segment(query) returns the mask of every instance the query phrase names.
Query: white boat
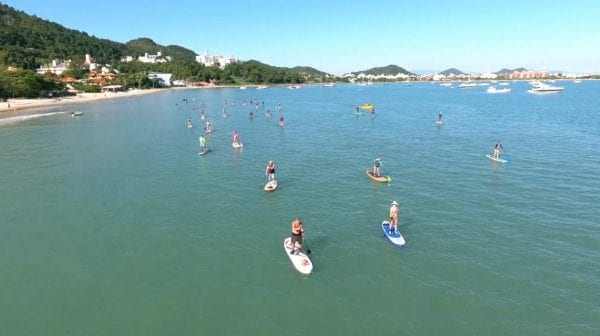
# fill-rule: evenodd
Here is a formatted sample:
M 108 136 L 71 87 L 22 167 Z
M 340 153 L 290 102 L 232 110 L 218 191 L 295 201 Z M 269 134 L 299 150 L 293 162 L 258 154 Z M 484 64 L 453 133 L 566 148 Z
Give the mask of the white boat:
M 71 112 L 71 114 L 69 115 L 74 116 L 80 116 L 84 114 L 80 111 L 74 111 L 76 112 Z
M 324 86 L 322 87 L 335 87 L 335 83 L 326 83 L 322 85 Z
M 540 82 L 536 82 L 531 89 L 527 90 L 528 93 L 537 94 L 550 94 L 562 92 L 565 88 L 547 84 Z
M 289 88 L 287 89 L 298 89 L 302 87 L 299 85 L 291 85 L 287 87 Z
M 477 86 L 476 83 L 468 82 L 464 82 L 466 83 L 460 83 L 462 84 L 458 85 L 458 88 L 473 88 Z
M 486 91 L 488 93 L 509 93 L 511 90 L 511 88 L 496 89 L 496 87 L 494 86 L 489 86 Z
M 244 90 L 248 88 L 245 86 L 240 86 L 240 90 Z
M 264 85 L 259 85 L 257 88 L 259 90 L 266 89 L 270 86 Z
M 440 86 L 451 87 L 452 85 L 452 83 L 450 82 L 444 82 L 440 84 Z

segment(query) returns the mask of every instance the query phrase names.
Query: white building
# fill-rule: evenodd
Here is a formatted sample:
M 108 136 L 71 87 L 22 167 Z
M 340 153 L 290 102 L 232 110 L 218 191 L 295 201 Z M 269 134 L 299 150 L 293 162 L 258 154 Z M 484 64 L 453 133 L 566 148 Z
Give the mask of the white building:
M 133 61 L 134 60 L 132 56 L 125 56 L 121 58 L 120 61 L 124 63 L 128 63 Z
M 149 73 L 148 78 L 157 84 L 161 86 L 165 86 L 168 87 L 172 86 L 172 74 L 162 73 Z
M 157 52 L 157 54 L 156 55 L 152 55 L 147 53 L 144 54 L 144 56 L 139 56 L 137 60 L 143 63 L 164 63 L 168 62 L 172 60 L 171 56 L 165 56 L 163 57 L 161 52 Z
M 231 55 L 224 57 L 219 55 L 211 56 L 207 51 L 202 55 L 196 55 L 195 59 L 199 63 L 205 66 L 218 66 L 222 69 L 229 64 L 236 63 L 237 59 Z
M 49 72 L 57 75 L 61 75 L 62 73 L 70 68 L 71 64 L 71 60 L 64 60 L 54 59 L 56 60 L 52 60 L 52 63 L 48 65 L 43 65 L 35 71 L 40 74 L 44 74 Z

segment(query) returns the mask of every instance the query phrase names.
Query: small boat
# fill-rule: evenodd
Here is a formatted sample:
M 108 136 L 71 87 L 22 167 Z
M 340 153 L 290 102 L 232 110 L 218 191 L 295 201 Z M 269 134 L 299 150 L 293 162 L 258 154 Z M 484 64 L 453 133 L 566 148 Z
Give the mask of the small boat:
M 80 116 L 84 114 L 80 111 L 74 111 L 76 112 L 72 112 L 71 111 L 70 116 Z
M 323 87 L 334 87 L 336 86 L 335 83 L 327 83 L 323 84 Z
M 489 86 L 486 91 L 488 93 L 509 93 L 511 90 L 511 88 L 496 89 L 496 87 L 494 86 Z
M 536 82 L 531 89 L 527 90 L 528 93 L 537 94 L 550 94 L 562 92 L 565 88 L 547 84 L 540 82 Z
M 299 85 L 291 85 L 287 87 L 289 88 L 287 89 L 298 89 L 302 87 Z
M 466 83 L 462 83 L 456 87 L 460 88 L 473 88 L 477 86 L 476 83 L 468 82 L 464 82 Z
M 284 249 L 289 258 L 296 270 L 303 274 L 307 275 L 311 273 L 313 268 L 312 262 L 308 257 L 303 251 L 299 251 L 296 253 L 292 254 L 291 236 L 284 240 Z
M 278 182 L 275 180 L 271 180 L 264 186 L 264 190 L 268 192 L 271 192 L 278 188 Z
M 270 86 L 267 85 L 259 85 L 257 88 L 257 90 L 261 90 L 266 89 Z
M 384 183 L 389 182 L 387 183 L 391 182 L 391 177 L 389 176 L 383 177 L 385 176 L 380 176 L 378 177 L 374 176 L 373 172 L 371 171 L 366 171 L 367 176 L 373 180 L 377 182 Z
M 440 84 L 440 86 L 449 87 L 453 86 L 452 85 L 452 83 L 450 82 L 444 82 Z
M 359 107 L 364 110 L 368 110 L 370 111 L 374 109 L 374 106 L 372 104 L 366 103 Z
M 240 86 L 240 88 L 238 89 L 243 90 L 247 89 L 247 87 L 245 86 Z

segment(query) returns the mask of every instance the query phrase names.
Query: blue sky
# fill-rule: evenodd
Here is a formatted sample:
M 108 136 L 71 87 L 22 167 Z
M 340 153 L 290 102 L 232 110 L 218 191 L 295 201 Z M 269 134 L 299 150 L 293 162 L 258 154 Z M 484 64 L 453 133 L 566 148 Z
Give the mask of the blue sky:
M 520 1 L 514 0 L 486 1 L 433 1 L 362 1 L 346 0 L 252 1 L 230 0 L 225 1 L 179 0 L 170 1 L 108 0 L 92 2 L 83 0 L 0 0 L 7 5 L 25 12 L 95 36 L 123 42 L 140 37 L 148 37 L 162 45 L 177 44 L 200 53 L 207 51 L 212 54 L 232 55 L 243 60 L 255 59 L 274 66 L 309 66 L 335 74 L 394 64 L 416 72 L 434 72 L 454 67 L 467 72 L 483 72 L 516 67 L 547 71 L 600 72 L 600 45 L 597 41 L 600 30 L 600 1 L 592 0 L 561 1 L 557 0 Z

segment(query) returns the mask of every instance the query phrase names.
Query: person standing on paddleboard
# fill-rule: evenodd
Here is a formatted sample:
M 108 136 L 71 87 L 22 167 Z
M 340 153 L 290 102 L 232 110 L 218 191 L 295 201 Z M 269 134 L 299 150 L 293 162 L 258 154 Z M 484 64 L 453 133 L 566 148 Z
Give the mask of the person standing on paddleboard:
M 239 144 L 239 135 L 236 129 L 235 131 L 234 129 L 233 134 L 233 142 Z
M 497 159 L 499 156 L 502 149 L 503 151 L 503 147 L 499 140 L 497 140 L 497 144 L 496 142 L 493 153 L 493 157 Z
M 439 112 L 438 117 L 438 122 L 442 122 L 442 114 L 443 113 Z
M 206 145 L 206 140 L 203 135 L 200 135 L 199 140 L 200 146 L 200 150 L 202 153 L 205 149 Z
M 379 157 L 377 157 L 374 162 L 373 169 L 373 176 L 375 177 L 379 177 L 380 175 L 381 158 Z
M 303 224 L 300 218 L 296 217 L 292 222 L 291 243 L 291 254 L 298 254 L 302 249 L 303 237 L 304 229 Z M 296 249 L 296 243 L 300 244 L 298 249 Z
M 398 234 L 398 227 L 397 229 L 398 224 L 399 210 L 399 206 L 398 202 L 394 201 L 393 201 L 390 208 L 389 213 L 389 218 L 390 224 L 389 228 L 390 234 L 394 233 Z
M 274 161 L 269 161 L 269 162 L 266 167 L 266 171 L 265 173 L 268 177 L 268 181 L 276 180 L 275 179 L 275 166 L 273 162 Z

